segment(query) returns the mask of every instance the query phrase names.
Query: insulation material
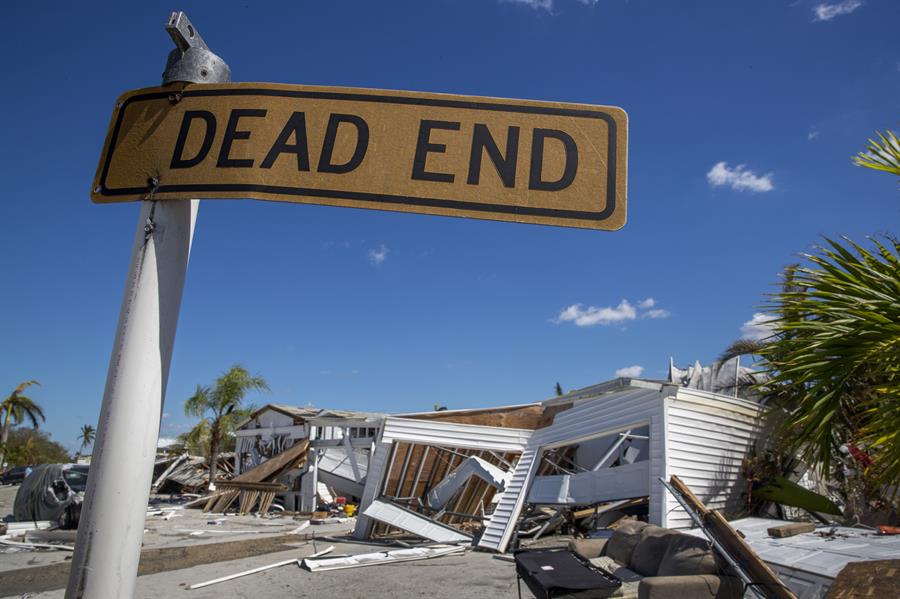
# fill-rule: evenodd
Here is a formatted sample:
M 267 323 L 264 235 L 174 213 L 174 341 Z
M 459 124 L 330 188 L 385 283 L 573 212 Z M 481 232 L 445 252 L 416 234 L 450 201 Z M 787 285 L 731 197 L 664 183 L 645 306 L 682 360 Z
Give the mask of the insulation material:
M 369 517 L 424 538 L 440 543 L 470 543 L 472 538 L 450 527 L 434 521 L 426 517 L 391 503 L 375 500 L 365 509 L 364 514 Z
M 498 489 L 502 491 L 512 474 L 476 456 L 471 456 L 428 492 L 428 505 L 435 509 L 441 509 L 450 501 L 456 492 L 468 482 L 471 477 L 476 476 Z

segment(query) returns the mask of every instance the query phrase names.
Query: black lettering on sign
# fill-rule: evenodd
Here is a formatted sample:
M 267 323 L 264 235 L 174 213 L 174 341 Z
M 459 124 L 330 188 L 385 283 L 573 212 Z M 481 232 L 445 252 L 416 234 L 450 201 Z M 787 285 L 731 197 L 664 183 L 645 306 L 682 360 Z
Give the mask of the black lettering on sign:
M 573 138 L 566 133 L 558 130 L 536 128 L 533 133 L 529 186 L 530 190 L 559 191 L 571 185 L 576 175 L 578 164 L 578 157 L 577 146 Z M 544 145 L 545 138 L 555 139 L 562 142 L 565 152 L 565 167 L 560 179 L 556 181 L 546 181 L 542 180 Z
M 283 152 L 296 154 L 298 171 L 310 171 L 305 115 L 303 112 L 294 112 L 291 116 L 259 167 L 269 169 Z M 293 134 L 296 143 L 292 144 L 287 143 Z
M 200 163 L 207 155 L 212 145 L 216 129 L 216 120 L 213 114 L 207 111 L 186 111 L 183 116 L 181 127 L 178 135 L 170 165 L 170 169 L 189 168 Z M 184 148 L 192 122 L 197 119 L 204 120 L 206 128 L 202 145 L 197 155 L 189 159 L 183 157 Z
M 345 114 L 330 114 L 319 162 L 317 168 L 318 172 L 333 173 L 346 173 L 352 171 L 360 165 L 366 153 L 369 139 L 369 129 L 367 124 L 360 116 Z M 348 123 L 356 128 L 357 142 L 352 156 L 349 161 L 343 164 L 332 164 L 332 158 L 338 130 L 340 123 Z
M 455 178 L 453 174 L 446 173 L 430 172 L 425 170 L 428 152 L 444 153 L 446 149 L 446 144 L 430 143 L 430 136 L 432 129 L 459 131 L 460 127 L 460 122 L 451 122 L 431 120 L 421 120 L 411 178 L 418 180 L 452 183 Z
M 506 153 L 505 158 L 501 153 L 487 126 L 483 124 L 475 124 L 473 133 L 467 182 L 470 186 L 479 184 L 482 159 L 482 153 L 486 151 L 505 187 L 510 188 L 515 186 L 517 155 L 519 135 L 519 127 L 509 127 L 507 132 Z
M 264 117 L 267 112 L 265 109 L 233 109 L 230 114 L 224 135 L 218 158 L 217 165 L 218 168 L 249 168 L 253 166 L 253 159 L 233 159 L 229 157 L 233 141 L 250 139 L 250 131 L 238 131 L 237 127 L 240 119 L 244 117 Z

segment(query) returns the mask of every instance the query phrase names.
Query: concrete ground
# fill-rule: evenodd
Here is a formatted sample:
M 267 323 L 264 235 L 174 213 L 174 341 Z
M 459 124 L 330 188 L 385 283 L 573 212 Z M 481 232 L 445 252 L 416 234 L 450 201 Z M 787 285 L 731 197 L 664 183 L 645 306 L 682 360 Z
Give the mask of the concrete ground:
M 513 565 L 485 553 L 469 551 L 462 555 L 440 557 L 432 560 L 313 573 L 294 565 L 290 565 L 196 590 L 188 590 L 187 586 L 242 571 L 294 558 L 303 558 L 330 545 L 335 546 L 331 556 L 363 554 L 394 548 L 356 543 L 347 536 L 353 525 L 353 520 L 342 524 L 312 525 L 301 532 L 289 550 L 185 567 L 175 559 L 170 570 L 138 577 L 135 595 L 136 599 L 179 596 L 187 598 L 220 598 L 225 592 L 230 597 L 259 599 L 278 596 L 354 599 L 369 599 L 375 597 L 427 597 L 431 599 L 488 597 L 509 598 L 516 597 L 516 581 Z M 147 516 L 144 549 L 207 545 L 250 538 L 278 537 L 294 530 L 301 523 L 288 516 L 272 518 L 226 515 L 222 523 L 213 523 L 224 516 L 204 514 L 199 510 L 177 510 L 177 516 L 165 521 L 161 516 Z M 64 588 L 37 593 L 18 587 L 12 595 L 3 592 L 11 588 L 3 580 L 12 580 L 25 569 L 43 566 L 59 569 L 66 568 L 72 553 L 55 550 L 34 550 L 12 551 L 0 549 L 0 597 L 64 598 Z M 11 512 L 15 487 L 0 487 L 0 518 Z M 523 586 L 523 596 L 530 595 Z M 308 539 L 315 532 L 315 540 Z

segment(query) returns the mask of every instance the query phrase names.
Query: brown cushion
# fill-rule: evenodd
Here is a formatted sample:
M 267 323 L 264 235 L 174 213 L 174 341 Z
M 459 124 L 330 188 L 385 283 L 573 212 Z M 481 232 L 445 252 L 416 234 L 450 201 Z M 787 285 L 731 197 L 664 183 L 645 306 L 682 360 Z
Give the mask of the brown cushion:
M 621 564 L 626 566 L 630 563 L 631 557 L 635 547 L 641 539 L 641 531 L 649 525 L 645 522 L 634 520 L 626 520 L 619 525 L 606 545 L 604 555 L 611 557 Z
M 718 570 L 717 564 L 709 543 L 706 539 L 683 534 L 676 534 L 669 543 L 668 548 L 661 561 L 657 572 L 657 576 L 675 576 L 716 574 Z
M 662 559 L 668 548 L 668 544 L 677 533 L 667 529 L 651 525 L 644 528 L 641 532 L 641 539 L 635 547 L 630 560 L 628 564 L 629 568 L 644 576 L 656 576 Z

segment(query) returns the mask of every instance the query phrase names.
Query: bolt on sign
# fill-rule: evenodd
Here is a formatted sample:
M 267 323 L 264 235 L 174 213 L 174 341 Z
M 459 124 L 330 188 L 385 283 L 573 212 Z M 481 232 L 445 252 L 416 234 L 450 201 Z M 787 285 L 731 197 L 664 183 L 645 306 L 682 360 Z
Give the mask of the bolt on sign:
M 627 114 L 615 107 L 409 92 L 271 84 L 237 83 L 141 89 L 125 93 L 116 104 L 93 186 L 92 200 L 101 203 L 147 199 L 248 198 L 610 230 L 621 228 L 626 222 Z

